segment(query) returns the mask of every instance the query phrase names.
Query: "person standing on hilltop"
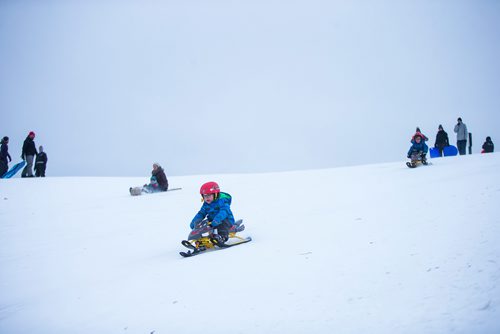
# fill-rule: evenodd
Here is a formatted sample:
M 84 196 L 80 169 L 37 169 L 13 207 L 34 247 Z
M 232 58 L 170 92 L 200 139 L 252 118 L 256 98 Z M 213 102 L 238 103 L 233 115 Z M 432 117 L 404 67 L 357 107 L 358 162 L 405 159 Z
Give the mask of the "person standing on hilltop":
M 457 135 L 457 147 L 460 155 L 465 155 L 466 153 L 467 136 L 468 136 L 467 126 L 463 123 L 461 117 L 457 118 L 457 123 L 454 128 L 454 131 Z
M 0 160 L 0 177 L 8 171 L 8 162 L 12 161 L 10 154 L 8 153 L 8 149 L 9 137 L 5 136 L 4 136 L 1 141 Z
M 439 156 L 443 156 L 443 148 L 449 146 L 449 140 L 448 135 L 444 130 L 441 124 L 440 124 L 438 128 L 438 132 L 437 133 L 434 147 L 438 149 L 439 153 Z
M 43 146 L 39 146 L 39 152 L 36 157 L 35 164 L 35 173 L 36 177 L 45 177 L 46 166 L 48 159 L 47 155 L 44 151 Z
M 22 172 L 21 177 L 34 177 L 32 168 L 33 168 L 34 157 L 38 154 L 34 140 L 36 134 L 31 130 L 28 135 L 23 144 L 21 158 L 26 161 L 27 165 L 25 167 Z

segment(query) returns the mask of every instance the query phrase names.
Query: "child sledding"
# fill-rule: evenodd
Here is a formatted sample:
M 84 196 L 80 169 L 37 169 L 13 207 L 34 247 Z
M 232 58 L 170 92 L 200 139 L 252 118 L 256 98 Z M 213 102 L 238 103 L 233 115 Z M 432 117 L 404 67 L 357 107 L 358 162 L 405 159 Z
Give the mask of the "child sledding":
M 190 250 L 186 252 L 180 252 L 180 256 L 187 257 L 199 254 L 209 249 L 226 248 L 242 244 L 253 240 L 249 237 L 245 238 L 240 237 L 237 233 L 243 231 L 246 227 L 242 224 L 242 220 L 235 220 L 230 207 L 232 200 L 231 195 L 220 191 L 219 185 L 215 182 L 207 182 L 200 187 L 200 194 L 202 197 L 203 205 L 190 223 L 191 232 L 188 236 L 188 240 L 184 240 L 180 243 Z M 237 240 L 226 244 L 230 239 Z
M 414 168 L 421 164 L 427 165 L 426 155 L 428 151 L 428 147 L 426 144 L 422 134 L 420 132 L 416 132 L 411 141 L 412 145 L 407 154 L 407 158 L 411 160 L 406 163 L 406 165 L 411 168 Z

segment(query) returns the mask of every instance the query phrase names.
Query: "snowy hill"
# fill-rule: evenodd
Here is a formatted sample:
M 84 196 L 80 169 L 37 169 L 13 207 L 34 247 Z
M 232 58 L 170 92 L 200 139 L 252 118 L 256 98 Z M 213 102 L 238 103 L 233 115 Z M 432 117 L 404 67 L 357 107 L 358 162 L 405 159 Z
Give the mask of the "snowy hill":
M 137 197 L 128 196 L 128 186 L 143 184 L 148 178 L 57 178 L 0 180 L 0 333 L 237 333 L 500 333 L 500 221 L 496 207 L 500 201 L 500 154 L 490 154 L 432 160 L 432 166 L 409 170 L 403 162 L 330 169 L 281 173 L 170 177 L 171 187 L 183 187 L 180 191 Z M 254 242 L 188 259 L 179 257 L 180 242 L 189 232 L 189 222 L 201 205 L 198 190 L 202 182 L 216 180 L 223 190 L 233 195 L 232 207 L 236 218 L 243 218 L 248 229 L 241 234 L 253 236 Z

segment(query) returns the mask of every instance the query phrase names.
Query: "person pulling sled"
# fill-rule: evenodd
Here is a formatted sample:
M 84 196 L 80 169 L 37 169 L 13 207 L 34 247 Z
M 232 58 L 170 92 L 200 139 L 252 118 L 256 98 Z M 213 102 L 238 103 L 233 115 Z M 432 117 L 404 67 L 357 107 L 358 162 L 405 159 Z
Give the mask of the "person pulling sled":
M 411 168 L 418 167 L 416 166 L 420 163 L 427 165 L 426 155 L 428 151 L 428 147 L 425 142 L 423 138 L 421 133 L 417 132 L 413 137 L 412 144 L 407 154 L 407 158 L 411 159 L 411 161 L 407 162 L 407 166 Z
M 241 220 L 235 221 L 233 214 L 230 207 L 233 198 L 227 193 L 220 191 L 219 185 L 215 182 L 207 182 L 201 186 L 200 193 L 203 202 L 202 206 L 190 223 L 191 232 L 186 240 L 182 241 L 182 245 L 192 250 L 188 252 L 180 252 L 181 255 L 185 257 L 191 256 L 216 246 L 220 248 L 226 248 L 250 241 L 252 238 L 241 238 L 235 234 L 244 230 L 244 226 Z M 231 238 L 236 238 L 240 241 L 230 244 L 225 244 Z

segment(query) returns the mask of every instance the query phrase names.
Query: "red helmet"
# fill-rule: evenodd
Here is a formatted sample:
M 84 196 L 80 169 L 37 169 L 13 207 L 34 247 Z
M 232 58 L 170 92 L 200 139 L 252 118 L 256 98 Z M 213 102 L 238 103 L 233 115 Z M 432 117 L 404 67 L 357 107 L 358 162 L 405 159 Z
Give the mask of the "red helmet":
M 212 194 L 218 194 L 220 193 L 220 189 L 218 184 L 215 182 L 208 182 L 204 184 L 203 184 L 200 189 L 200 193 L 203 197 L 203 195 Z

